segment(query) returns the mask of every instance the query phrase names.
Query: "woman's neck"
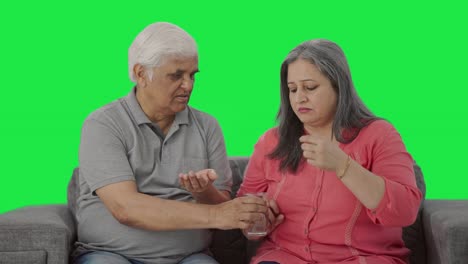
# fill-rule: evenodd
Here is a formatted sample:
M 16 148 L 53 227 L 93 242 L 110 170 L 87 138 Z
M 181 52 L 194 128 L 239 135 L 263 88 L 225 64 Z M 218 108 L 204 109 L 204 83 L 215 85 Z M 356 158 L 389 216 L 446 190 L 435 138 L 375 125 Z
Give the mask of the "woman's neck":
M 321 137 L 334 138 L 332 134 L 332 123 L 331 123 L 324 126 L 315 126 L 304 124 L 304 128 L 307 133 L 311 135 L 317 135 Z

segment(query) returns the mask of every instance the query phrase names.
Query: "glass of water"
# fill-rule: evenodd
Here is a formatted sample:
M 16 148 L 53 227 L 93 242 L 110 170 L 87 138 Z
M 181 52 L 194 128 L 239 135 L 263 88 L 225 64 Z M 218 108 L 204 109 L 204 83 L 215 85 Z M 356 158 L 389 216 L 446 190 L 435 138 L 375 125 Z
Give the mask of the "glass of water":
M 262 214 L 262 215 L 261 219 L 257 220 L 248 230 L 247 228 L 247 235 L 250 236 L 254 236 L 258 237 L 262 236 L 266 236 L 268 232 L 268 221 L 265 215 Z M 253 194 L 251 193 L 247 193 L 249 194 L 245 194 L 245 196 L 256 196 L 262 198 L 266 194 L 264 193 L 257 193 Z

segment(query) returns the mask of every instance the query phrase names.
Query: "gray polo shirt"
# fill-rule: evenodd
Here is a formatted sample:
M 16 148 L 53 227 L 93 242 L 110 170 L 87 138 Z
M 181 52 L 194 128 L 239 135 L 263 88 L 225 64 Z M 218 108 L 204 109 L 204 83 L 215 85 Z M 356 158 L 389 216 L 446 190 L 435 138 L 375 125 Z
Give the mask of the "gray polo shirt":
M 231 191 L 232 179 L 221 129 L 213 117 L 189 107 L 177 114 L 168 134 L 164 137 L 157 125 L 152 123 L 144 113 L 136 99 L 134 88 L 130 94 L 95 111 L 86 120 L 82 129 L 79 158 L 80 168 L 79 182 L 80 186 L 80 196 L 77 202 L 78 240 L 77 245 L 87 249 L 104 250 L 118 253 L 146 263 L 176 263 L 189 254 L 205 250 L 211 241 L 211 230 L 150 231 L 134 228 L 120 224 L 111 214 L 95 194 L 97 189 L 110 184 L 128 180 L 135 181 L 139 192 L 165 199 L 193 202 L 194 198 L 178 184 L 178 176 L 180 172 L 196 171 L 207 168 L 215 169 L 219 177 L 214 183 L 215 187 L 221 190 Z

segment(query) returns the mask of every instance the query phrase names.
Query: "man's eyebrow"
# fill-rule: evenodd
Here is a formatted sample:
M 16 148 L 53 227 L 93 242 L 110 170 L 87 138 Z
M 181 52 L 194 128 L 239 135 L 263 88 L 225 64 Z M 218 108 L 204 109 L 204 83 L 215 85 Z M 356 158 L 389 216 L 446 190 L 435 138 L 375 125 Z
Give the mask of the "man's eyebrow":
M 179 69 L 178 69 L 173 73 L 169 73 L 172 74 L 181 74 L 185 73 L 185 70 Z M 192 72 L 190 73 L 193 74 L 200 72 L 199 69 L 197 69 Z

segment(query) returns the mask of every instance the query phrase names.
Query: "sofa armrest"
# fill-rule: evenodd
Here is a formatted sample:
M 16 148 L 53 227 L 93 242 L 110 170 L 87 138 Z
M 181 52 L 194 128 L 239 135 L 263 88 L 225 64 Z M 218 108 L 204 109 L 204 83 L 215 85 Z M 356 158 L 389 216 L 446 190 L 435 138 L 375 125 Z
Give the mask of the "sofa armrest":
M 0 215 L 0 263 L 45 263 L 49 264 L 68 263 L 70 251 L 76 238 L 75 224 L 73 218 L 66 205 L 33 206 L 19 209 Z
M 425 232 L 426 243 L 428 255 L 428 264 L 457 264 L 468 263 L 468 200 L 425 200 L 423 210 L 423 224 Z

